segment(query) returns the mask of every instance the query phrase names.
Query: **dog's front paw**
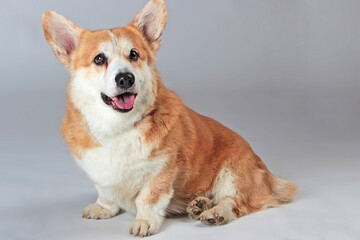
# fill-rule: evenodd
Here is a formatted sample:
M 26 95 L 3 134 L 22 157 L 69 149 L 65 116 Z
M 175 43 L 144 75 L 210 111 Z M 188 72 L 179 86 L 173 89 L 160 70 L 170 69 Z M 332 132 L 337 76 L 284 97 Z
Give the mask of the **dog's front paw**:
M 83 218 L 92 219 L 107 219 L 111 218 L 115 216 L 119 213 L 119 211 L 115 212 L 113 212 L 95 203 L 88 206 L 87 206 L 83 212 L 82 216 Z
M 157 233 L 160 227 L 159 225 L 155 223 L 148 220 L 138 219 L 136 219 L 132 224 L 129 231 L 131 235 L 142 237 L 149 236 Z

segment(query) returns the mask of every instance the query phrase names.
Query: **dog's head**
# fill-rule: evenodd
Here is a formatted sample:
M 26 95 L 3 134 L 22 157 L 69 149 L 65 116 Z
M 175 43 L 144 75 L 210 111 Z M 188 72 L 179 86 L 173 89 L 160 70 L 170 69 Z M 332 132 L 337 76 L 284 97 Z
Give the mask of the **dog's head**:
M 136 118 L 145 112 L 154 102 L 156 97 L 157 85 L 155 65 L 155 55 L 160 46 L 161 35 L 166 24 L 166 8 L 164 0 L 151 0 L 136 16 L 132 22 L 124 27 L 105 30 L 91 31 L 80 27 L 64 17 L 54 12 L 44 12 L 42 19 L 43 29 L 47 40 L 58 59 L 68 70 L 71 76 L 69 91 L 69 95 L 74 104 L 82 111 L 95 112 L 99 115 L 103 114 L 107 117 L 128 118 Z

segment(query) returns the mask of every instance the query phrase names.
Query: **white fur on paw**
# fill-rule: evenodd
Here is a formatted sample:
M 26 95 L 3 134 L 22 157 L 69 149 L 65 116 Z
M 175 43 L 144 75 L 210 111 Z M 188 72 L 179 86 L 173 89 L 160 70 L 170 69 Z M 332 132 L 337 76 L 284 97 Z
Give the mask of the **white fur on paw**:
M 149 221 L 148 220 L 136 219 L 132 224 L 130 228 L 130 234 L 134 235 L 135 236 L 144 237 L 156 234 L 160 227 L 161 226 L 156 226 L 156 224 L 152 223 Z
M 95 203 L 95 204 L 88 205 L 83 212 L 82 216 L 83 218 L 92 219 L 108 219 L 113 217 L 117 215 L 117 213 L 113 213 L 109 210 Z
M 217 206 L 203 212 L 202 213 L 200 216 L 200 221 L 208 225 L 220 225 L 225 224 L 233 220 L 233 217 L 232 216 L 228 216 L 230 215 L 220 207 Z

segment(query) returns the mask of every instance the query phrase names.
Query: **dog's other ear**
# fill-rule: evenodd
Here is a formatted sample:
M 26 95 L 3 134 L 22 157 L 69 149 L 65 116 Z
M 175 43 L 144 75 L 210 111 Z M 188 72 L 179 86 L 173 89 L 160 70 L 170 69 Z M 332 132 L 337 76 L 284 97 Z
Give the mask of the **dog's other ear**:
M 167 19 L 167 13 L 166 6 L 164 0 L 151 0 L 136 16 L 132 22 L 132 24 L 136 26 L 142 33 L 145 38 L 153 50 L 156 51 L 160 48 L 160 44 L 162 33 L 165 27 Z
M 83 29 L 61 15 L 51 11 L 46 11 L 42 16 L 42 24 L 44 32 L 46 39 L 53 50 L 58 59 L 65 67 L 69 67 L 71 60 L 71 55 L 73 51 L 78 45 L 80 35 Z

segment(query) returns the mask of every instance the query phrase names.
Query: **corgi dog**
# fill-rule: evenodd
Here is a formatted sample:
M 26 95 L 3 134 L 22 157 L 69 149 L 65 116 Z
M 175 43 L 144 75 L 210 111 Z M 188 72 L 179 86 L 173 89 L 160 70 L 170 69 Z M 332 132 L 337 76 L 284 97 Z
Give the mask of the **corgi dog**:
M 77 163 L 93 182 L 98 194 L 97 202 L 85 208 L 82 217 L 90 219 L 109 219 L 120 213 L 122 209 L 136 214 L 136 218 L 130 227 L 130 234 L 142 237 L 157 234 L 166 216 L 176 214 L 187 214 L 191 218 L 209 225 L 219 225 L 228 223 L 240 217 L 288 202 L 296 195 L 296 185 L 271 173 L 245 140 L 239 135 L 211 118 L 200 115 L 183 104 L 181 100 L 176 94 L 165 87 L 155 65 L 156 54 L 160 47 L 160 42 L 167 18 L 167 12 L 164 0 L 150 0 L 128 25 L 117 28 L 93 31 L 80 27 L 59 14 L 50 11 L 43 13 L 42 22 L 45 37 L 58 59 L 71 74 L 67 92 L 67 111 L 62 125 L 61 132 Z

